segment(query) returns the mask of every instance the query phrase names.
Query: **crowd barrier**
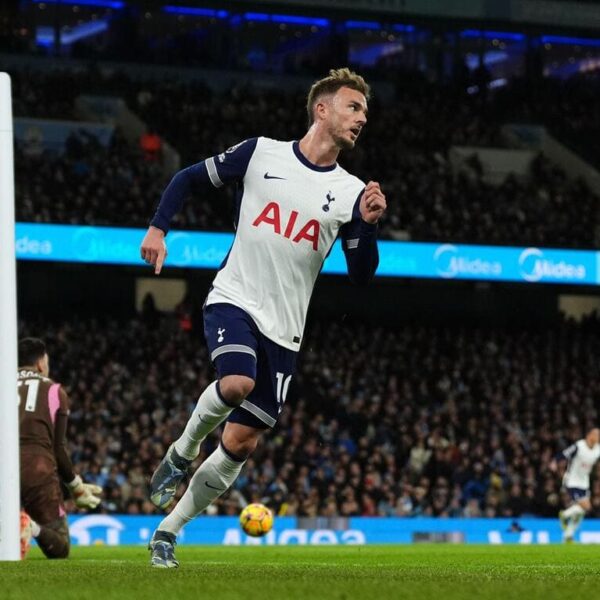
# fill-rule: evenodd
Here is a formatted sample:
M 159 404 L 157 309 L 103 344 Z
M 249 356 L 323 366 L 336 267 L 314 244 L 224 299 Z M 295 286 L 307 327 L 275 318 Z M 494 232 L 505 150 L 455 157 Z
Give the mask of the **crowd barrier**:
M 588 250 L 573 250 L 527 247 L 515 247 L 407 242 L 381 241 L 379 245 L 380 261 L 377 276 L 393 277 L 450 279 L 591 285 L 600 285 L 600 252 Z M 145 230 L 140 229 L 70 225 L 16 223 L 16 250 L 18 259 L 130 265 L 142 265 L 139 249 Z M 233 235 L 228 233 L 172 231 L 167 237 L 169 252 L 166 267 L 202 268 L 214 269 L 219 267 L 231 246 Z M 346 274 L 346 265 L 339 240 L 334 246 L 323 268 L 325 274 Z
M 519 519 L 453 518 L 410 518 L 384 517 L 315 518 L 276 517 L 273 530 L 263 538 L 251 538 L 241 531 L 237 517 L 219 517 L 201 516 L 189 523 L 177 539 L 180 544 L 237 545 L 293 545 L 372 544 L 448 543 L 501 544 L 538 544 L 561 543 L 562 535 L 558 519 L 528 518 Z M 69 515 L 69 525 L 73 543 L 77 545 L 145 545 L 161 520 L 161 516 L 93 515 Z M 586 519 L 575 538 L 580 544 L 600 543 L 600 519 Z

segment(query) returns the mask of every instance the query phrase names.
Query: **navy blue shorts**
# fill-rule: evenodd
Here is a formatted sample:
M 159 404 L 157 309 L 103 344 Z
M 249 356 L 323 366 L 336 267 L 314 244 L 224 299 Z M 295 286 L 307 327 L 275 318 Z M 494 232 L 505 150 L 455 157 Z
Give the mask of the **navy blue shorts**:
M 262 335 L 253 319 L 242 308 L 226 303 L 217 303 L 204 306 L 204 332 L 211 359 L 217 371 L 219 380 L 228 375 L 242 375 L 252 378 L 255 382 L 255 387 L 241 405 L 230 414 L 228 421 L 264 429 L 274 427 L 284 405 L 290 382 L 295 370 L 297 352 L 284 348 Z
M 589 490 L 578 488 L 573 488 L 569 487 L 566 488 L 569 495 L 573 502 L 577 502 L 585 497 L 589 496 Z

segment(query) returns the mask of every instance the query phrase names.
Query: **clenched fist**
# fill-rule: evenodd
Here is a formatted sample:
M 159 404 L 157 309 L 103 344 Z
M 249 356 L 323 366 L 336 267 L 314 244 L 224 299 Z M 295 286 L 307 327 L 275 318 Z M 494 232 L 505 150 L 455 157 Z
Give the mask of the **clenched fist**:
M 387 207 L 385 196 L 381 190 L 379 183 L 373 181 L 369 181 L 362 196 L 359 207 L 362 219 L 369 224 L 376 224 Z

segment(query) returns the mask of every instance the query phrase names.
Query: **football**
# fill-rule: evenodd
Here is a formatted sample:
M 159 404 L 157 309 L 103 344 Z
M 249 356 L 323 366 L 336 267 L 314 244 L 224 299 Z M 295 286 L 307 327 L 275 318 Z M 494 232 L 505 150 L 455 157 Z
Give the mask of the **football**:
M 245 507 L 240 514 L 240 525 L 244 532 L 250 536 L 255 537 L 260 537 L 268 533 L 273 528 L 273 514 L 264 504 L 254 503 Z

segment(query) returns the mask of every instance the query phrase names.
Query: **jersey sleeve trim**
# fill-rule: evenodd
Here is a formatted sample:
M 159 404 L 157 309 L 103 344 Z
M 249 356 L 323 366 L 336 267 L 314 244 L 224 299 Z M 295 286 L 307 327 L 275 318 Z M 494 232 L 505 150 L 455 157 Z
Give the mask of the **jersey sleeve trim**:
M 215 164 L 214 157 L 209 157 L 205 162 L 207 169 L 208 174 L 210 181 L 214 187 L 218 188 L 223 186 L 224 184 L 220 178 Z

